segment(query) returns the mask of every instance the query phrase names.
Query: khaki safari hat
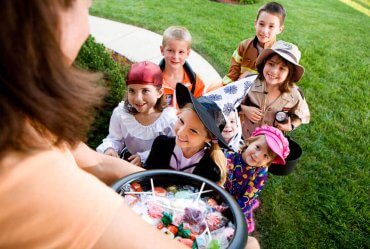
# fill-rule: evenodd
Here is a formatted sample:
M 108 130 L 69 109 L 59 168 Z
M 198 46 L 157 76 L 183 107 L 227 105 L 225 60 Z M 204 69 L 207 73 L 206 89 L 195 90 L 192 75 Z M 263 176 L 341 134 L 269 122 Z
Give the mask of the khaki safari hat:
M 301 57 L 301 53 L 296 45 L 280 40 L 279 40 L 270 48 L 268 48 L 264 49 L 258 57 L 256 61 L 256 66 L 257 66 L 264 62 L 264 61 L 270 54 L 275 53 L 279 55 L 283 58 L 291 63 L 295 66 L 295 71 L 293 79 L 294 82 L 298 82 L 300 80 L 304 73 L 304 67 L 299 64 L 300 59 Z

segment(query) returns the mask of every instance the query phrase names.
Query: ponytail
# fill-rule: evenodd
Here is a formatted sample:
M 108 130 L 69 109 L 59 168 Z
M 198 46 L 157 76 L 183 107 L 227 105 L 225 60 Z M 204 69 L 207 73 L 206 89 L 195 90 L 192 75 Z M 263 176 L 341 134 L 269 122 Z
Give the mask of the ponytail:
M 218 185 L 223 186 L 226 181 L 227 171 L 227 160 L 225 156 L 218 143 L 212 141 L 211 143 L 210 152 L 210 156 L 212 160 L 213 160 L 220 170 L 220 179 L 218 183 Z

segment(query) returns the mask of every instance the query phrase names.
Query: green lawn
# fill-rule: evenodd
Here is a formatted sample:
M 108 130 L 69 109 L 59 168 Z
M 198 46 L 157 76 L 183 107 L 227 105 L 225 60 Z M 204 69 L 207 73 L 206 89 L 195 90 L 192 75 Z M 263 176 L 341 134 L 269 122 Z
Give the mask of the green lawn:
M 311 123 L 301 127 L 291 135 L 304 148 L 304 154 L 295 173 L 286 177 L 270 176 L 267 186 L 261 197 L 262 204 L 257 213 L 257 226 L 254 235 L 258 237 L 263 248 L 370 248 L 370 220 L 369 197 L 370 173 L 369 143 L 370 71 L 370 18 L 338 1 L 332 0 L 314 0 L 308 1 L 280 0 L 287 10 L 285 30 L 278 38 L 292 42 L 298 45 L 303 53 L 301 63 L 306 67 L 306 73 L 299 84 L 304 90 L 312 114 Z M 193 35 L 194 42 L 193 48 L 207 59 L 222 76 L 227 72 L 230 57 L 239 41 L 254 35 L 253 21 L 257 10 L 265 1 L 256 5 L 227 5 L 205 0 L 95 0 L 90 14 L 139 26 L 161 34 L 169 25 L 182 25 L 187 27 Z M 356 1 L 369 8 L 368 1 Z

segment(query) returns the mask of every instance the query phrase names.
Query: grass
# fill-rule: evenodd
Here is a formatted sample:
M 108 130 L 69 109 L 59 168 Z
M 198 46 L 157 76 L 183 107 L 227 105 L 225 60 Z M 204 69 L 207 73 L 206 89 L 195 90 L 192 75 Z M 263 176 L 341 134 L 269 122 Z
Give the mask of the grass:
M 308 1 L 280 0 L 288 12 L 284 31 L 278 38 L 298 44 L 302 52 L 302 63 L 307 71 L 299 84 L 304 90 L 312 115 L 310 124 L 301 127 L 292 134 L 293 138 L 302 145 L 304 153 L 295 172 L 287 177 L 270 176 L 267 186 L 261 197 L 262 204 L 257 213 L 257 226 L 254 235 L 259 238 L 262 248 L 370 248 L 369 171 L 370 167 L 369 148 L 369 117 L 370 95 L 369 91 L 370 45 L 369 17 L 336 0 L 314 0 Z M 257 9 L 266 1 L 262 1 L 256 5 L 228 5 L 206 0 L 95 0 L 91 10 L 91 14 L 149 29 L 160 34 L 170 25 L 183 25 L 189 29 L 193 37 L 193 48 L 208 60 L 222 76 L 227 72 L 231 55 L 240 41 L 254 35 L 253 23 Z M 369 8 L 367 1 L 356 1 Z

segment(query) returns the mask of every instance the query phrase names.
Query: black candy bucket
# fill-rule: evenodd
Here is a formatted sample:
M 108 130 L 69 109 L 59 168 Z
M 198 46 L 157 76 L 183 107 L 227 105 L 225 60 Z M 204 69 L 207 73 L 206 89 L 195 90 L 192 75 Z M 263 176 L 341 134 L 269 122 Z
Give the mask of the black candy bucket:
M 117 193 L 121 193 L 121 187 L 127 184 L 134 182 L 139 182 L 144 189 L 150 189 L 151 184 L 149 179 L 153 178 L 154 185 L 159 186 L 180 185 L 189 185 L 200 189 L 203 183 L 205 183 L 205 189 L 214 191 L 202 194 L 203 197 L 213 197 L 218 203 L 223 202 L 230 207 L 223 213 L 227 218 L 232 221 L 235 226 L 235 230 L 234 235 L 228 246 L 229 249 L 239 249 L 244 248 L 247 242 L 247 225 L 245 221 L 245 218 L 238 204 L 230 194 L 216 184 L 202 177 L 192 174 L 171 170 L 149 170 L 132 174 L 120 179 L 111 186 Z
M 287 165 L 275 164 L 271 164 L 269 167 L 268 172 L 269 172 L 274 175 L 283 176 L 290 174 L 295 168 L 298 161 L 302 154 L 302 149 L 299 144 L 294 141 L 289 137 L 287 137 L 289 142 L 290 153 L 286 159 L 285 158 L 286 164 Z

